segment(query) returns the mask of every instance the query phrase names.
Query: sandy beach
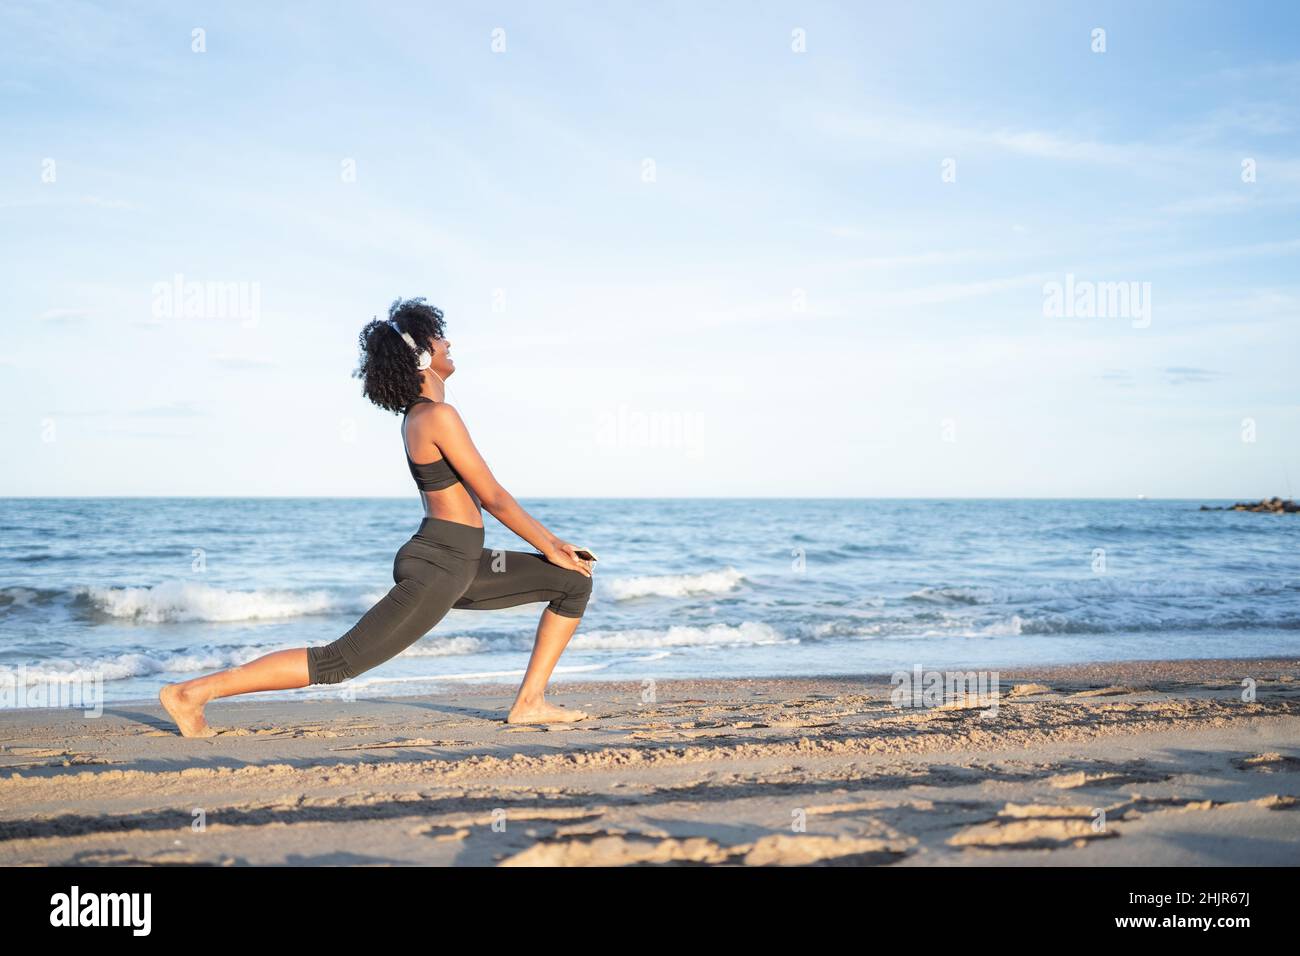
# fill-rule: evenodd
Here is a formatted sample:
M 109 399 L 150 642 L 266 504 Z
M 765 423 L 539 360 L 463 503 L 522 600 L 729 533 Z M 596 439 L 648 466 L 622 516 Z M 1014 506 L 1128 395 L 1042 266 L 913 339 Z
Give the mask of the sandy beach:
M 1274 659 L 1119 663 L 1003 670 L 995 712 L 973 700 L 914 710 L 893 705 L 889 677 L 659 681 L 651 701 L 641 683 L 556 683 L 550 699 L 595 715 L 577 726 L 517 727 L 503 723 L 511 689 L 500 685 L 464 686 L 447 696 L 369 700 L 217 701 L 207 711 L 218 737 L 180 738 L 155 701 L 108 705 L 98 719 L 74 710 L 0 711 L 0 863 L 8 865 L 624 865 L 628 864 L 825 865 L 1195 865 L 1300 864 L 1300 660 Z M 1241 699 L 1245 678 L 1255 681 L 1255 700 Z

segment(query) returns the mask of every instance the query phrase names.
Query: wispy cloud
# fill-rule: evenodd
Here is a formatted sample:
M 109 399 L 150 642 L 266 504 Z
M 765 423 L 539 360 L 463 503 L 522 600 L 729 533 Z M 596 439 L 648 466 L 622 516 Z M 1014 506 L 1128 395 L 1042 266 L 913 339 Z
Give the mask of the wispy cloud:
M 1300 85 L 1300 60 L 1279 61 L 1273 60 L 1262 60 L 1258 62 L 1224 67 L 1212 73 L 1207 79 L 1210 84 L 1225 80 L 1237 82 L 1254 83 L 1258 81 L 1270 81 L 1274 83 L 1293 84 Z
M 131 202 L 121 199 L 96 196 L 70 196 L 51 195 L 46 196 L 10 199 L 0 199 L 0 208 L 29 208 L 71 206 L 88 206 L 116 210 L 126 210 L 135 208 Z
M 144 407 L 131 410 L 123 414 L 139 417 L 200 417 L 209 414 L 206 407 L 200 403 L 192 401 L 175 401 L 154 406 Z
M 1198 384 L 1214 380 L 1219 377 L 1220 373 L 1204 368 L 1185 366 L 1171 366 L 1164 369 L 1167 383 L 1173 385 Z
M 1255 203 L 1256 197 L 1246 193 L 1220 193 L 1193 196 L 1159 206 L 1158 212 L 1170 215 L 1212 215 L 1247 210 Z
M 89 310 L 73 308 L 53 308 L 45 311 L 38 316 L 39 321 L 47 323 L 63 323 L 68 324 L 82 322 L 93 315 Z
M 917 268 L 1020 258 L 1014 252 L 990 248 L 977 249 L 936 250 L 906 254 L 862 257 L 818 264 L 811 268 L 820 271 L 891 271 Z
M 1120 387 L 1131 388 L 1135 386 L 1135 378 L 1132 372 L 1126 369 L 1110 368 L 1098 374 L 1094 377 L 1100 380 L 1112 383 Z
M 871 297 L 870 301 L 877 306 L 909 306 L 959 302 L 991 296 L 1002 292 L 1039 286 L 1048 281 L 1059 278 L 1055 273 L 1033 273 L 958 283 L 938 283 L 930 286 L 918 287 Z
M 897 111 L 866 113 L 843 108 L 818 110 L 814 119 L 815 126 L 833 138 L 894 146 L 909 151 L 927 151 L 940 156 L 969 156 L 979 152 L 1006 153 L 1058 161 L 1109 166 L 1135 166 L 1160 161 L 1186 160 L 1177 150 L 1138 142 L 1114 143 L 1070 136 L 1043 129 L 980 128 L 939 121 L 921 119 Z
M 66 410 L 50 413 L 62 418 L 77 418 L 98 417 L 151 419 L 156 418 L 191 418 L 207 416 L 210 412 L 206 403 L 195 401 L 174 401 L 159 404 L 121 407 L 100 406 L 89 404 Z

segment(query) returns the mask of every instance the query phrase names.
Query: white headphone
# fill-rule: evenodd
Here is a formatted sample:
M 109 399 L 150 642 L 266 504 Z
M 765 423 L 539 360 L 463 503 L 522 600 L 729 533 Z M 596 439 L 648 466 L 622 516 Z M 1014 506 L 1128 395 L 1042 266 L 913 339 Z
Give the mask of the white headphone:
M 430 352 L 419 348 L 410 334 L 401 330 L 398 326 L 395 320 L 391 319 L 387 321 L 391 328 L 399 334 L 416 355 L 417 361 L 417 369 L 423 371 L 430 367 L 432 359 Z

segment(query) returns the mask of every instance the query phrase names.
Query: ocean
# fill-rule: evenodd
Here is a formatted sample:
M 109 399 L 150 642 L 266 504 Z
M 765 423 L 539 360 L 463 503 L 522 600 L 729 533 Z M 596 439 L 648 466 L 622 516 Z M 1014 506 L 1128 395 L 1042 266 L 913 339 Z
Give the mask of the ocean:
M 588 613 L 554 674 L 557 679 L 637 680 L 694 677 L 813 676 L 1114 660 L 1296 655 L 1300 650 L 1300 516 L 1199 511 L 1209 500 L 520 499 L 525 508 L 560 536 L 599 555 Z M 98 499 L 0 499 L 0 682 L 21 672 L 28 683 L 46 677 L 102 678 L 105 702 L 152 698 L 163 684 L 239 664 L 268 651 L 333 641 L 390 587 L 393 556 L 422 518 L 418 501 L 402 499 Z M 350 683 L 360 697 L 437 692 L 459 681 L 517 682 L 525 666 L 542 603 L 500 611 L 451 611 L 433 630 L 402 654 Z M 485 513 L 487 548 L 532 549 Z M 261 697 L 337 696 L 339 686 L 318 686 Z

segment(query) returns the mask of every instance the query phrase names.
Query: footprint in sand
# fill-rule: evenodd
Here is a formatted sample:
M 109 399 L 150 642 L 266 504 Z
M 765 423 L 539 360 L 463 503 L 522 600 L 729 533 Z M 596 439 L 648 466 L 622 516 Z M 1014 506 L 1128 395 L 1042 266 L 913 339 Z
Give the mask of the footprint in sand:
M 1150 692 L 1149 689 L 1117 685 L 1076 692 L 1069 696 L 1073 698 L 1082 698 L 1125 695 L 1146 693 Z
M 1300 771 L 1300 759 L 1274 752 L 1233 759 L 1232 763 L 1238 770 L 1269 773 L 1282 772 L 1293 772 Z
M 1003 849 L 1036 849 L 1068 846 L 1081 847 L 1093 840 L 1118 836 L 1116 830 L 1097 828 L 1092 808 L 1080 806 L 1022 805 L 1008 803 L 999 814 L 999 819 L 965 828 L 948 839 L 948 845 L 963 848 Z
M 501 866 L 598 866 L 707 864 L 778 865 L 786 866 L 840 864 L 866 865 L 891 863 L 905 856 L 915 842 L 911 837 L 892 840 L 843 836 L 794 835 L 776 834 L 765 836 L 752 843 L 724 846 L 704 837 L 656 838 L 647 834 L 626 834 L 606 830 L 592 832 L 573 839 L 542 842 L 501 862 Z

